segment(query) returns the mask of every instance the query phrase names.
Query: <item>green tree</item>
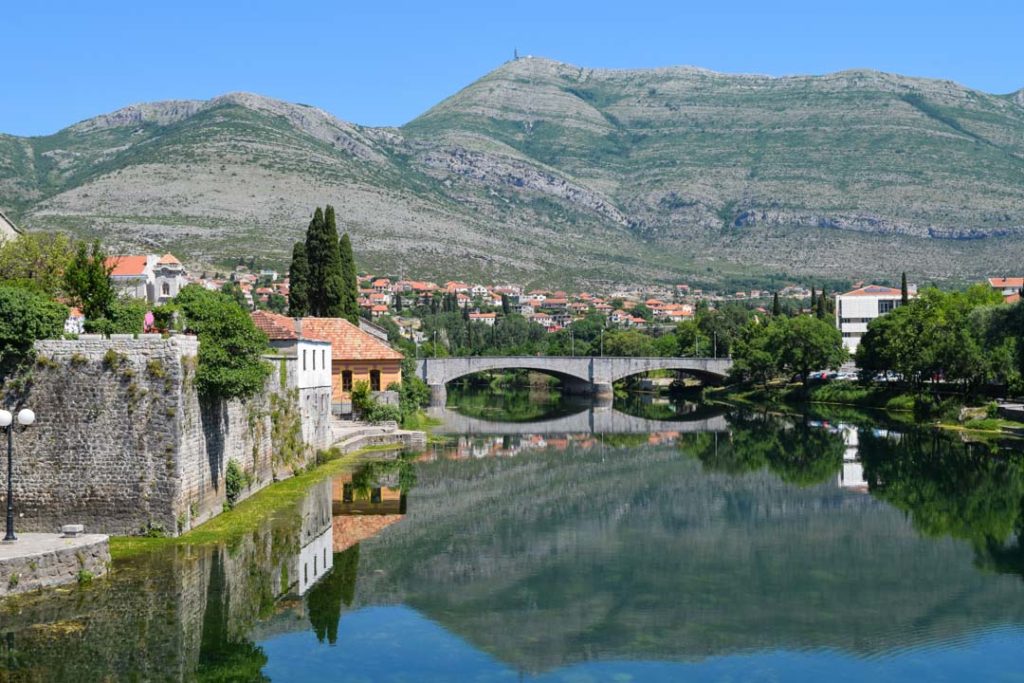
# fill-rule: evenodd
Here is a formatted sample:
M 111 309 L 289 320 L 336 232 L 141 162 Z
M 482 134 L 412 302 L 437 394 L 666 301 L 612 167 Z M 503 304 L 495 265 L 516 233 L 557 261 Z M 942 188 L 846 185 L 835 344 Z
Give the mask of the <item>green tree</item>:
M 68 312 L 67 308 L 36 291 L 0 282 L 0 380 L 7 380 L 33 358 L 33 343 L 38 339 L 58 338 L 62 335 Z
M 107 317 L 87 319 L 84 325 L 84 330 L 89 333 L 109 334 L 135 334 L 143 332 L 145 314 L 149 309 L 148 302 L 140 299 L 125 298 L 115 300 L 108 309 Z
M 223 284 L 220 291 L 234 299 L 241 308 L 248 310 L 249 306 L 247 299 L 239 284 L 233 281 L 228 281 Z
M 901 277 L 901 304 L 906 305 L 909 301 L 909 292 L 906 272 L 904 271 Z
M 779 298 L 778 292 L 773 293 L 772 312 L 772 316 L 777 318 L 781 316 L 782 312 L 781 306 Z
M 753 381 L 765 385 L 779 373 L 781 368 L 781 347 L 786 333 L 787 325 L 784 318 L 774 317 L 767 324 L 751 322 L 742 332 L 733 347 L 732 357 L 734 362 L 730 374 L 731 378 L 738 381 Z
M 309 268 L 309 315 L 323 317 L 346 317 L 342 307 L 343 277 L 339 241 L 335 223 L 327 221 L 323 210 L 317 206 L 307 231 L 306 242 L 306 251 Z M 334 213 L 333 208 L 328 206 L 329 214 L 333 218 Z
M 628 357 L 643 357 L 656 355 L 656 348 L 653 340 L 650 336 L 634 330 L 616 330 L 604 335 L 604 350 L 606 355 Z
M 289 274 L 288 313 L 293 317 L 303 317 L 309 314 L 309 297 L 310 293 L 309 270 L 309 264 L 307 257 L 306 246 L 304 242 L 296 242 L 293 247 L 292 258 L 290 263 Z
M 360 311 L 358 300 L 359 296 L 356 266 L 352 246 L 347 232 L 340 238 L 339 247 L 341 266 L 342 296 L 341 301 L 342 316 L 357 325 Z M 334 211 L 333 207 L 328 206 L 330 220 L 334 221 Z
M 228 295 L 207 290 L 199 285 L 191 284 L 182 289 L 175 301 L 182 317 L 185 330 L 196 335 L 200 343 L 196 384 L 201 395 L 213 398 L 242 398 L 254 395 L 263 389 L 264 382 L 270 371 L 270 366 L 260 358 L 267 349 L 267 337 L 254 324 L 248 312 Z
M 64 287 L 71 301 L 80 308 L 87 319 L 109 318 L 110 308 L 116 298 L 116 293 L 110 278 L 111 267 L 106 266 L 106 256 L 99 242 L 92 242 L 91 247 L 84 242 L 80 242 L 64 273 Z
M 501 295 L 501 306 L 503 315 L 507 316 L 511 314 L 511 309 L 510 300 L 507 294 L 503 293 Z
M 780 370 L 800 374 L 806 391 L 810 372 L 815 370 L 836 369 L 848 358 L 843 344 L 841 334 L 834 326 L 823 320 L 808 316 L 798 316 L 793 318 L 784 318 L 776 323 L 781 325 L 779 332 L 779 351 L 778 362 Z
M 73 244 L 67 236 L 61 233 L 26 233 L 0 243 L 0 280 L 10 284 L 16 284 L 37 290 L 54 299 L 64 293 L 64 273 L 74 254 Z

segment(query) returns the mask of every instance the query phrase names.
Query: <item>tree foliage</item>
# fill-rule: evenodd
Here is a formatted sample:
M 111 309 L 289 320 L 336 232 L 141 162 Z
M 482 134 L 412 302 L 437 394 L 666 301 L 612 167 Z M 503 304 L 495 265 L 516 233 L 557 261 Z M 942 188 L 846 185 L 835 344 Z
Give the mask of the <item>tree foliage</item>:
M 303 317 L 309 314 L 309 263 L 307 259 L 306 243 L 297 241 L 293 247 L 292 257 L 289 270 L 289 285 L 288 308 L 289 315 L 293 317 Z
M 175 301 L 182 316 L 185 330 L 196 335 L 200 343 L 196 381 L 200 394 L 208 397 L 225 398 L 247 397 L 255 394 L 262 389 L 271 367 L 260 358 L 267 348 L 267 336 L 256 327 L 247 311 L 228 295 L 210 291 L 193 283 L 182 289 Z
M 339 242 L 339 248 L 341 267 L 341 304 L 342 316 L 354 324 L 358 324 L 359 313 L 357 271 L 352 247 L 349 235 L 345 232 Z M 328 206 L 329 214 L 332 221 L 334 214 L 333 207 Z
M 840 333 L 833 325 L 816 317 L 804 315 L 790 318 L 785 317 L 773 318 L 768 321 L 752 321 L 739 334 L 733 349 L 734 366 L 731 373 L 735 379 L 765 383 L 776 376 L 798 374 L 806 385 L 812 371 L 838 368 L 847 358 Z
M 313 316 L 326 317 L 345 317 L 342 306 L 343 278 L 341 256 L 333 206 L 328 206 L 326 212 L 319 207 L 315 211 L 307 231 L 306 240 L 306 253 L 309 269 L 309 314 Z
M 857 363 L 865 379 L 879 373 L 895 373 L 920 394 L 928 381 L 935 379 L 958 385 L 965 395 L 973 394 L 988 381 L 1014 381 L 1020 373 L 1013 365 L 1017 335 L 1013 330 L 1011 309 L 1003 304 L 999 293 L 984 285 L 976 285 L 962 292 L 945 292 L 932 288 L 922 291 L 918 297 L 871 322 L 858 347 Z
M 37 290 L 54 299 L 64 293 L 64 273 L 74 254 L 74 249 L 71 239 L 61 233 L 26 233 L 0 243 L 0 279 L 8 284 L 13 284 Z
M 80 308 L 86 318 L 96 320 L 109 317 L 111 307 L 117 297 L 110 276 L 111 268 L 106 265 L 106 256 L 99 242 L 97 241 L 88 246 L 85 242 L 80 242 L 64 273 L 64 288 L 71 301 Z
M 31 360 L 33 353 L 33 344 L 37 339 L 57 338 L 62 335 L 68 312 L 66 307 L 51 300 L 46 296 L 36 291 L 4 283 L 0 285 L 0 380 L 5 380 L 14 375 L 23 365 Z

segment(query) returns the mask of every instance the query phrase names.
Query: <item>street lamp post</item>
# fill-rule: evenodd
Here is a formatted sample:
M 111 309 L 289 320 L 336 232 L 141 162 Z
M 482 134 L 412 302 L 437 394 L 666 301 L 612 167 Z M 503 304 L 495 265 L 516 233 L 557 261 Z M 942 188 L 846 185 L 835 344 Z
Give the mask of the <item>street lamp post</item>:
M 6 532 L 3 543 L 11 543 L 17 540 L 14 530 L 13 497 L 13 448 L 14 416 L 8 410 L 0 410 L 0 428 L 6 429 L 7 435 L 7 495 L 6 518 Z M 27 407 L 17 413 L 17 423 L 24 428 L 33 424 L 35 420 L 35 413 Z

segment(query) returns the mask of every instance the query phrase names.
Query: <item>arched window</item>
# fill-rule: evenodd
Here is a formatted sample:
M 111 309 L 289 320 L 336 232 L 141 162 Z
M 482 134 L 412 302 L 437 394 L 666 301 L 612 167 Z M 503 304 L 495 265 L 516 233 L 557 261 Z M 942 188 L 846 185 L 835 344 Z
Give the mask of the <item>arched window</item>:
M 169 296 L 170 294 L 170 284 L 166 282 L 164 282 L 161 286 L 161 292 L 163 296 Z

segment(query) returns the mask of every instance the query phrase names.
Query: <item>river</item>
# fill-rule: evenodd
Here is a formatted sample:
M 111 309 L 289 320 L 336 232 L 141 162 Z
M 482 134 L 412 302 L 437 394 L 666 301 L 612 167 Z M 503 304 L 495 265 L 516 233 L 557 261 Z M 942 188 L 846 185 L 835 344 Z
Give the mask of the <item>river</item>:
M 255 530 L 217 545 L 174 545 L 115 562 L 110 577 L 70 590 L 20 598 L 0 604 L 0 681 L 198 680 L 273 681 L 1020 681 L 1024 670 L 1024 457 L 1015 443 L 977 443 L 850 410 L 796 414 L 727 409 L 690 400 L 631 397 L 606 407 L 571 401 L 545 391 L 452 389 L 437 432 L 446 438 L 419 454 L 388 454 L 312 486 L 301 502 L 267 517 Z

